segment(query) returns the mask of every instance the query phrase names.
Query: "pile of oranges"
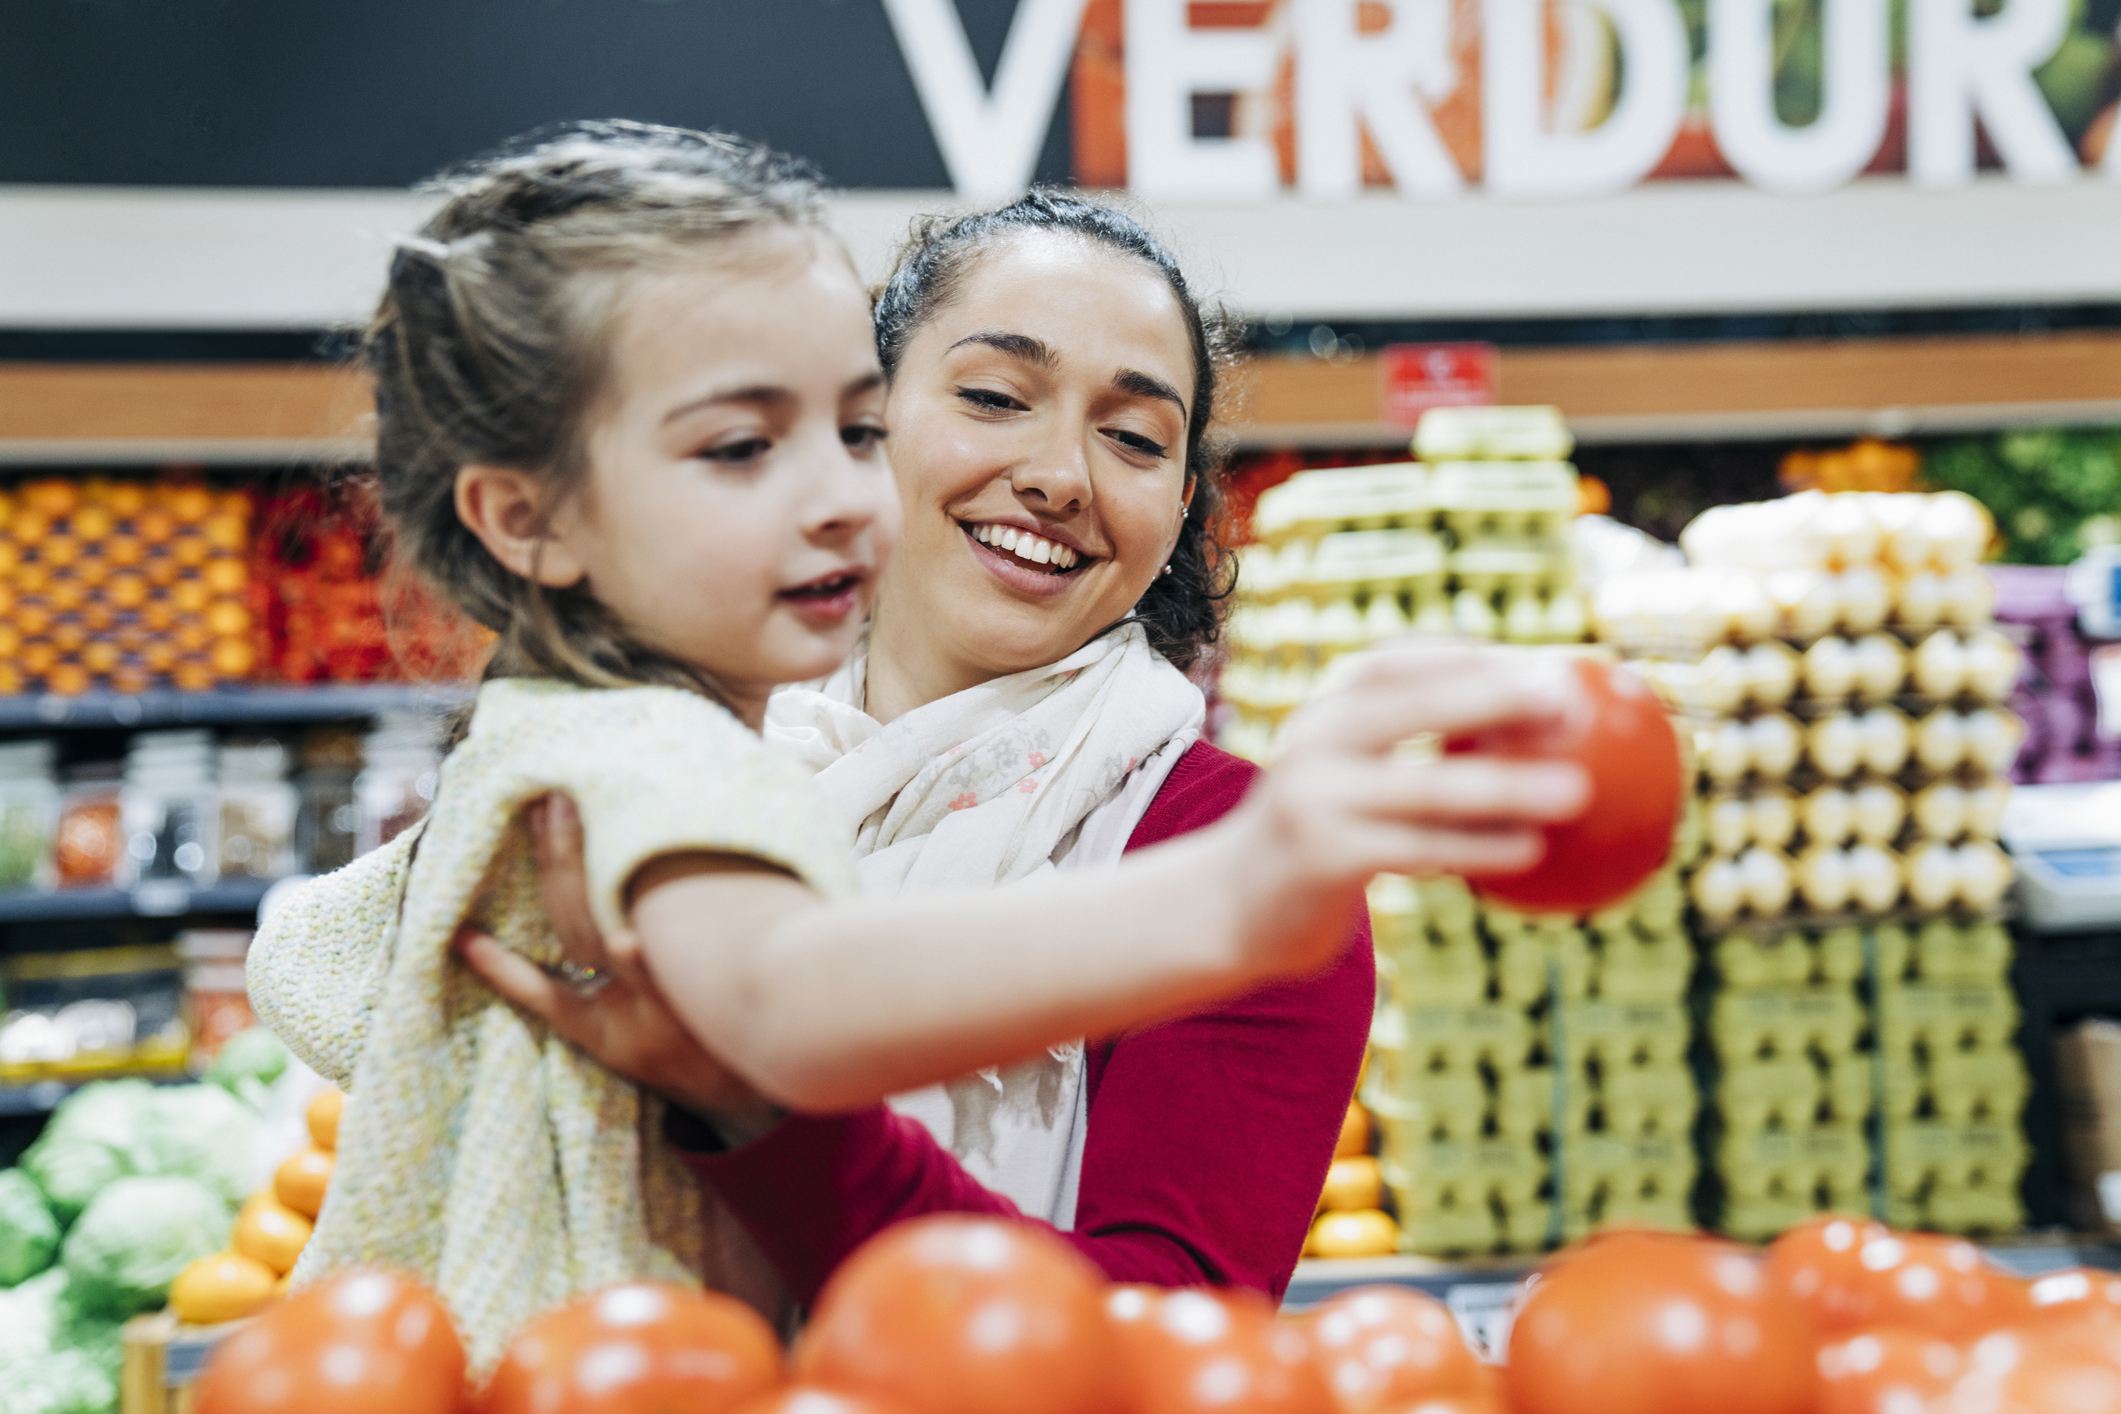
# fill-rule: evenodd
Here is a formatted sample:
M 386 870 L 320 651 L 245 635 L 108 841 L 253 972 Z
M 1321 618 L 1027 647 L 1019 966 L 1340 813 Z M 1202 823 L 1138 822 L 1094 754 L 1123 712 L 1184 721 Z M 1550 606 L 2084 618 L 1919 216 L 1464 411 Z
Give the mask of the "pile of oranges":
M 344 1095 L 329 1088 L 312 1100 L 306 1118 L 313 1145 L 282 1163 L 270 1184 L 247 1199 L 237 1217 L 230 1250 L 195 1260 L 178 1275 L 171 1287 L 170 1308 L 181 1321 L 195 1325 L 215 1324 L 251 1315 L 287 1289 L 289 1275 L 312 1232 L 330 1179 Z
M 39 688 L 71 696 L 99 686 L 130 693 L 164 685 L 196 691 L 251 674 L 256 657 L 253 635 L 255 615 L 249 566 L 252 500 L 245 490 L 218 491 L 196 481 L 44 478 L 0 494 L 0 694 Z

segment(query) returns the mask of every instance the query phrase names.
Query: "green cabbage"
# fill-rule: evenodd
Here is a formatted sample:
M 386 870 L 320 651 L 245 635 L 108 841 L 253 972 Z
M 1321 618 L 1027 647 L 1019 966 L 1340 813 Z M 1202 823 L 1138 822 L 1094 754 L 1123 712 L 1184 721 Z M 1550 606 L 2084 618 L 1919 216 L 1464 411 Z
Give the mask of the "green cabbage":
M 258 1162 L 261 1122 L 252 1108 L 215 1084 L 169 1087 L 154 1092 L 143 1119 L 141 1137 L 146 1150 L 145 1172 L 184 1176 L 202 1182 L 228 1204 L 238 1204 L 265 1181 Z
M 52 1267 L 39 1275 L 9 1289 L 0 1290 L 0 1365 L 17 1356 L 45 1354 L 52 1348 L 59 1318 L 58 1304 L 69 1283 L 64 1267 Z
M 155 1087 L 136 1079 L 87 1084 L 57 1107 L 41 1136 L 22 1156 L 22 1166 L 37 1183 L 61 1224 L 72 1223 L 98 1192 L 114 1180 L 149 1169 L 150 1161 L 141 1138 Z
M 122 1329 L 126 1322 L 84 1308 L 75 1294 L 74 1284 L 70 1283 L 55 1301 L 51 1345 L 53 1350 L 75 1352 L 85 1356 L 114 1381 L 120 1377 L 123 1360 Z
M 11 1287 L 50 1267 L 58 1250 L 60 1230 L 33 1178 L 19 1169 L 0 1170 L 0 1285 Z
M 109 1414 L 119 1404 L 116 1380 L 84 1353 L 71 1350 L 0 1358 L 0 1414 Z
M 231 1212 L 213 1190 L 191 1178 L 173 1175 L 122 1177 L 100 1191 L 66 1237 L 61 1256 L 70 1279 L 68 1295 L 82 1313 L 118 1320 L 164 1304 L 171 1281 L 192 1260 L 221 1250 L 231 1234 Z
M 284 1072 L 289 1060 L 289 1052 L 277 1036 L 264 1026 L 253 1026 L 231 1038 L 219 1052 L 207 1074 L 207 1079 L 256 1107 L 261 1106 L 265 1091 Z

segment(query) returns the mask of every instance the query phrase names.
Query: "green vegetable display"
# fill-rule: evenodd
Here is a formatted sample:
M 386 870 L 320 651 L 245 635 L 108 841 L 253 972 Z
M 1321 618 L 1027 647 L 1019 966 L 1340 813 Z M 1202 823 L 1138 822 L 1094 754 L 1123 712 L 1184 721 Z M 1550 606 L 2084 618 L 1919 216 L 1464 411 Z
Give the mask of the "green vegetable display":
M 72 1223 L 103 1188 L 116 1179 L 147 1170 L 151 1161 L 141 1141 L 147 1112 L 154 1099 L 154 1087 L 142 1080 L 121 1080 L 86 1085 L 59 1106 L 36 1142 L 23 1154 L 21 1167 L 35 1180 L 62 1225 Z
M 198 1180 L 230 1205 L 239 1203 L 265 1180 L 257 1162 L 261 1123 L 254 1109 L 217 1085 L 201 1084 L 156 1090 L 146 1109 L 141 1134 L 147 1156 L 144 1172 L 177 1175 Z
M 53 1265 L 60 1241 L 60 1229 L 35 1181 L 19 1168 L 0 1171 L 0 1286 L 13 1287 Z
M 190 1261 L 223 1249 L 233 1226 L 230 1211 L 214 1191 L 193 1179 L 173 1175 L 122 1177 L 98 1193 L 68 1234 L 61 1253 L 69 1280 L 68 1296 L 81 1313 L 116 1320 L 160 1306 L 166 1298 L 170 1283 Z
M 68 1285 L 68 1279 L 63 1267 L 54 1267 L 10 1289 L 0 1291 L 0 1367 L 18 1356 L 46 1354 L 52 1348 L 59 1319 L 58 1304 Z M 0 1376 L 0 1386 L 4 1386 L 4 1376 Z
M 2004 558 L 2013 563 L 2058 565 L 2070 563 L 2091 547 L 2121 541 L 2121 430 L 2026 429 L 1939 443 L 1927 448 L 1921 479 L 1932 488 L 1964 491 L 1987 506 L 2006 542 Z
M 116 1407 L 118 1399 L 116 1382 L 93 1358 L 79 1351 L 69 1350 L 0 1358 L 0 1414 L 105 1414 Z
M 207 1074 L 207 1079 L 256 1107 L 261 1104 L 265 1090 L 285 1071 L 290 1057 L 285 1045 L 268 1028 L 254 1025 L 231 1038 L 219 1052 Z

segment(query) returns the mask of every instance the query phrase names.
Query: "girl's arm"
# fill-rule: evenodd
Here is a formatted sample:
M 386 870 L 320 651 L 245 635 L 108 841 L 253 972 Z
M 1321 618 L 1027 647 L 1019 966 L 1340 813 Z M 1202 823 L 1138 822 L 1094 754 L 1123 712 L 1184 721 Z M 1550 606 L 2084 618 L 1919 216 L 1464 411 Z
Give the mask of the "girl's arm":
M 1316 970 L 1333 960 L 1365 880 L 1377 872 L 1492 872 L 1526 868 L 1539 857 L 1538 824 L 1573 818 L 1587 795 L 1577 767 L 1474 756 L 1401 760 L 1396 748 L 1422 734 L 1456 735 L 1550 718 L 1562 707 L 1560 675 L 1530 655 L 1452 647 L 1377 653 L 1346 689 L 1316 700 L 1287 725 L 1282 758 L 1231 816 L 1206 830 L 1134 855 L 1111 874 L 1051 876 L 994 892 L 930 893 L 825 906 L 799 884 L 752 861 L 696 854 L 654 860 L 630 884 L 632 935 L 610 939 L 615 956 L 638 955 L 683 1022 L 763 1094 L 799 1110 L 845 1110 L 1080 1036 L 1105 1034 L 1279 977 Z

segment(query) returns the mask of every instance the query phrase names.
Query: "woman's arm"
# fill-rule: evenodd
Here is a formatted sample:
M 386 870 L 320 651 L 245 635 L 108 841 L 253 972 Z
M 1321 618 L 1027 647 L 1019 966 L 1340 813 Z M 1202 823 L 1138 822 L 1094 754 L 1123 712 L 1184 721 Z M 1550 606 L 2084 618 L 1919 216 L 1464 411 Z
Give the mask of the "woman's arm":
M 1317 969 L 1335 957 L 1364 882 L 1377 871 L 1503 871 L 1537 862 L 1537 823 L 1570 819 L 1582 809 L 1586 782 L 1575 766 L 1468 755 L 1421 761 L 1397 759 L 1398 744 L 1424 733 L 1458 734 L 1549 717 L 1561 708 L 1558 678 L 1537 660 L 1490 650 L 1429 648 L 1377 654 L 1347 689 L 1317 700 L 1288 725 L 1283 758 L 1232 814 L 1208 829 L 1139 853 L 1111 874 L 1051 876 L 998 891 L 937 893 L 823 906 L 793 880 L 748 861 L 689 854 L 652 862 L 630 885 L 632 939 L 612 939 L 614 954 L 637 952 L 682 1021 L 762 1093 L 795 1109 L 846 1110 L 1087 1034 L 1109 1034 L 1275 978 Z

